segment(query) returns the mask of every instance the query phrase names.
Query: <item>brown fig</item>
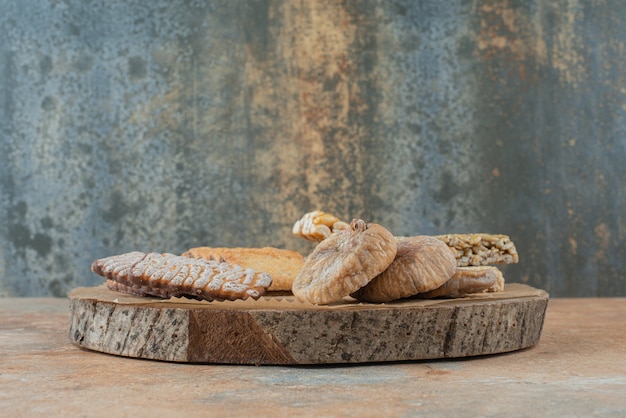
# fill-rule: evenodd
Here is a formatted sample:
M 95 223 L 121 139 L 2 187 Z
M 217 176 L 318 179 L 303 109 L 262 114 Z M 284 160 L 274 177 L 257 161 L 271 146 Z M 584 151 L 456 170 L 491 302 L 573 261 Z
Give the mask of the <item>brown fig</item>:
M 458 267 L 454 275 L 446 282 L 441 286 L 433 290 L 416 295 L 420 298 L 436 298 L 440 297 L 451 298 L 460 298 L 472 293 L 501 292 L 504 290 L 504 278 L 502 273 L 496 266 L 470 266 L 466 267 Z
M 344 297 L 364 286 L 373 278 L 386 269 L 395 258 L 397 247 L 396 240 L 392 234 L 382 226 L 375 224 L 366 224 L 363 220 L 354 219 L 347 229 L 337 231 L 322 241 L 307 258 L 300 272 L 294 281 L 292 291 L 298 300 L 315 304 L 327 304 L 339 301 Z
M 359 300 L 377 303 L 387 302 L 412 296 L 438 288 L 451 278 L 456 269 L 456 259 L 454 254 L 446 244 L 436 238 L 428 236 L 411 237 L 399 238 L 396 258 L 386 270 L 372 280 L 365 286 L 352 295 Z

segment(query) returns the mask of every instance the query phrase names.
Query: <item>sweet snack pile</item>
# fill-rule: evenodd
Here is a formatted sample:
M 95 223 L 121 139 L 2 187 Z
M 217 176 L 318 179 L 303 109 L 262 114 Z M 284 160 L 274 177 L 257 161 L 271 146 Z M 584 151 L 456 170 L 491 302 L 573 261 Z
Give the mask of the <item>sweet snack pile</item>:
M 504 278 L 501 271 L 490 264 L 504 264 L 517 263 L 519 258 L 514 244 L 507 235 L 477 234 L 450 234 L 434 236 L 397 237 L 380 225 L 355 219 L 347 223 L 334 216 L 318 210 L 306 214 L 293 225 L 293 235 L 318 243 L 313 252 L 304 258 L 299 252 L 270 247 L 252 248 L 195 247 L 179 255 L 169 254 L 134 252 L 99 259 L 93 262 L 92 271 L 106 278 L 108 287 L 112 290 L 143 296 L 154 296 L 162 298 L 181 297 L 211 301 L 246 299 L 257 299 L 268 292 L 292 292 L 298 301 L 320 305 L 339 303 L 348 296 L 367 303 L 387 303 L 406 298 L 458 298 L 474 293 L 504 291 Z

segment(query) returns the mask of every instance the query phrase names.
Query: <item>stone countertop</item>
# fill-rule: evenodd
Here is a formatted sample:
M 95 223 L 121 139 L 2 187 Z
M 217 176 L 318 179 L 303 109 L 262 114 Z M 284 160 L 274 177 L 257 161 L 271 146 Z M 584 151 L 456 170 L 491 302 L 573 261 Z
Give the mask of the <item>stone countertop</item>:
M 49 298 L 0 298 L 0 409 L 8 416 L 190 416 L 552 416 L 626 416 L 626 298 L 553 299 L 549 302 L 541 342 L 532 348 L 506 354 L 453 360 L 326 366 L 289 367 L 182 364 L 132 359 L 83 350 L 71 344 L 68 338 L 68 300 Z

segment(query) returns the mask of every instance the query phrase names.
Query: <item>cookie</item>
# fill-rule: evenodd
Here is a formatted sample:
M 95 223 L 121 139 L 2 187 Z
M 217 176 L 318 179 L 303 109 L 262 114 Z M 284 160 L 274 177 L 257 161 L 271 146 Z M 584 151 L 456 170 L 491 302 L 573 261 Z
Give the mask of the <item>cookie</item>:
M 107 285 L 110 289 L 142 296 L 155 296 L 163 298 L 180 297 L 211 301 L 216 300 L 231 300 L 252 298 L 257 299 L 266 292 L 273 279 L 266 273 L 258 273 L 251 269 L 245 269 L 239 266 L 213 260 L 196 259 L 170 254 L 132 252 L 95 260 L 92 265 L 92 271 L 108 279 Z
M 299 252 L 270 247 L 258 248 L 236 248 L 214 247 L 198 247 L 189 249 L 181 255 L 197 259 L 200 258 L 210 260 L 224 261 L 230 264 L 235 264 L 245 268 L 250 268 L 256 271 L 268 273 L 272 278 L 272 283 L 268 290 L 271 291 L 291 291 L 292 283 L 302 267 L 304 263 L 304 258 Z

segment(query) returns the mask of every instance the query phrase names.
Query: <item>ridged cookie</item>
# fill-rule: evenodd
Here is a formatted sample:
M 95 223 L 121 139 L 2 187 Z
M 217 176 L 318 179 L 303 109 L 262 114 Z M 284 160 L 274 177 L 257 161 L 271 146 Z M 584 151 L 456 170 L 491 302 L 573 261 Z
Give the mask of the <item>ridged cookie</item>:
M 147 295 L 165 298 L 176 297 L 184 297 L 209 301 L 218 300 L 231 300 L 252 298 L 257 299 L 266 292 L 273 279 L 266 273 L 258 273 L 253 270 L 213 260 L 196 259 L 169 254 L 133 252 L 95 260 L 92 265 L 92 271 L 108 279 L 107 284 L 110 289 L 143 296 Z

